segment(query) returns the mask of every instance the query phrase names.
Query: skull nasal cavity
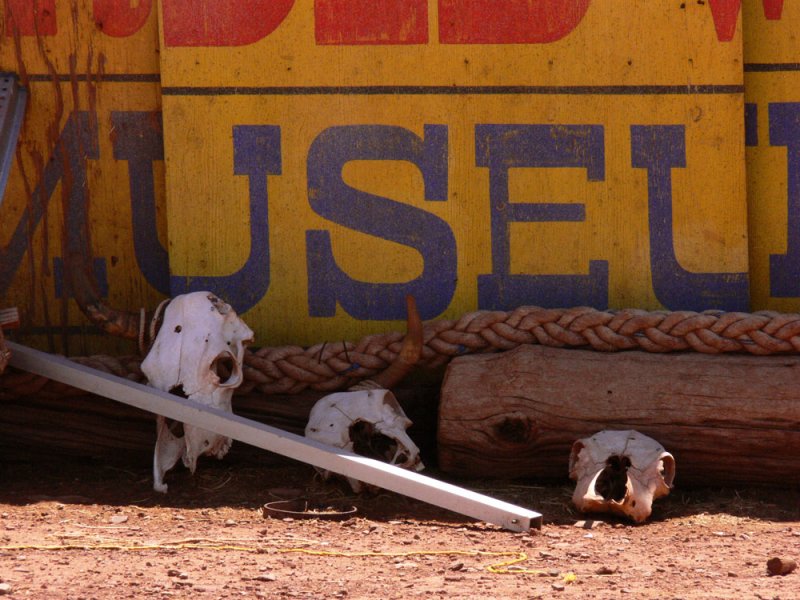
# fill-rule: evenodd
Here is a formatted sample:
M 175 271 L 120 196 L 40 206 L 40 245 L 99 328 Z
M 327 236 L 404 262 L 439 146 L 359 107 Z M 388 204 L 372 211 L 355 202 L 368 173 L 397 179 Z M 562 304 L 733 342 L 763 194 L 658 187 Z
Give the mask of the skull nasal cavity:
M 595 491 L 607 501 L 612 500 L 618 502 L 623 500 L 627 491 L 627 471 L 631 464 L 630 459 L 626 456 L 622 456 L 612 455 L 607 459 L 605 467 L 598 477 L 595 486 Z
M 233 373 L 236 366 L 234 358 L 229 354 L 225 353 L 215 358 L 211 365 L 211 370 L 216 374 L 219 379 L 220 384 L 226 383 Z
M 354 453 L 373 459 L 385 461 L 391 459 L 397 445 L 394 440 L 376 430 L 373 424 L 365 421 L 355 421 L 350 425 L 348 433 L 353 445 L 353 449 Z

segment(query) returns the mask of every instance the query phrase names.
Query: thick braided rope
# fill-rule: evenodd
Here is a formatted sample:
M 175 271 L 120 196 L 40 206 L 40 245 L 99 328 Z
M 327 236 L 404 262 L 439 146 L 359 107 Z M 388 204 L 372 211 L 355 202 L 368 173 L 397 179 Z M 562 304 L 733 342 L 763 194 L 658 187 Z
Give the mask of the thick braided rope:
M 651 352 L 667 352 L 689 350 L 705 353 L 739 352 L 761 355 L 800 352 L 800 315 L 771 312 L 745 313 L 713 311 L 649 312 L 641 310 L 601 311 L 585 307 L 565 309 L 545 309 L 537 307 L 521 307 L 511 311 L 479 311 L 466 314 L 459 319 L 430 322 L 425 325 L 421 366 L 436 367 L 464 354 L 509 350 L 523 344 L 538 344 L 555 347 L 589 348 L 600 351 L 639 350 Z M 308 387 L 323 391 L 347 387 L 386 368 L 398 354 L 403 335 L 396 332 L 366 337 L 356 345 L 349 343 L 321 344 L 305 350 L 299 347 L 263 348 L 245 356 L 245 387 L 268 393 L 296 393 Z
M 536 307 L 521 307 L 511 311 L 477 311 L 466 314 L 457 320 L 440 320 L 425 324 L 423 335 L 424 343 L 420 366 L 434 367 L 443 365 L 454 357 L 467 354 L 509 350 L 523 344 L 537 344 L 554 347 L 591 349 L 601 351 L 639 350 L 651 352 L 695 351 L 703 353 L 747 353 L 759 355 L 800 353 L 800 314 L 769 312 L 746 313 L 713 311 L 648 312 L 641 310 L 600 311 L 591 308 L 547 309 Z M 358 343 L 347 342 L 323 343 L 307 348 L 297 346 L 267 347 L 247 352 L 244 361 L 244 382 L 236 393 L 295 394 L 307 389 L 326 391 L 348 388 L 386 369 L 396 358 L 402 344 L 403 332 L 392 332 L 365 337 Z M 95 356 L 72 359 L 87 365 L 137 381 L 143 381 L 139 357 L 120 357 Z M 0 388 L 7 391 L 16 385 L 33 392 L 47 385 L 47 380 L 32 375 L 7 373 L 0 381 Z

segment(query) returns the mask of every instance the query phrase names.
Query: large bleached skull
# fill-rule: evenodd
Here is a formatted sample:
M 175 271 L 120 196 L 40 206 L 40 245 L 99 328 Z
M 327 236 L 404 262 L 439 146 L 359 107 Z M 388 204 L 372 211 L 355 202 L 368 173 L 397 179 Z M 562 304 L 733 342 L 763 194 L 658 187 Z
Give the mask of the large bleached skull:
M 253 341 L 253 332 L 237 315 L 233 308 L 210 292 L 195 292 L 175 297 L 170 301 L 165 310 L 162 324 L 151 349 L 142 363 L 141 368 L 151 386 L 221 410 L 231 411 L 233 391 L 243 382 L 242 365 L 246 345 Z M 230 448 L 232 442 L 230 438 L 186 424 L 182 425 L 183 434 L 177 431 L 181 424 L 168 422 L 164 416 L 157 416 L 157 438 L 154 455 L 154 490 L 165 493 L 168 486 L 163 482 L 164 474 L 180 460 L 194 473 L 198 457 L 203 454 L 222 458 Z
M 405 431 L 413 424 L 405 414 L 392 392 L 384 388 L 334 393 L 322 398 L 312 408 L 305 431 L 306 437 L 331 446 L 348 450 L 361 455 L 390 463 L 403 468 L 419 471 L 424 469 L 418 448 Z M 364 490 L 366 484 L 355 479 L 346 477 L 353 491 L 358 493 Z M 330 472 L 322 471 L 326 480 Z
M 628 517 L 639 524 L 650 516 L 654 500 L 668 494 L 672 486 L 675 474 L 675 460 L 657 441 L 634 430 L 606 430 L 576 441 L 572 447 L 569 464 L 570 477 L 577 482 L 573 497 L 573 503 L 581 512 L 609 512 Z

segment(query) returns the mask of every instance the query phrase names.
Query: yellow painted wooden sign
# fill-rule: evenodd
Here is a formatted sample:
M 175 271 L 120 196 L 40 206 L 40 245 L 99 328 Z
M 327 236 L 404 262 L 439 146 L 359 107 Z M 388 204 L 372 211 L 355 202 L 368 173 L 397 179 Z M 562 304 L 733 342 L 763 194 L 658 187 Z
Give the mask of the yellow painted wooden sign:
M 71 0 L 3 0 L 0 70 L 16 73 L 30 92 L 28 111 L 0 216 L 0 304 L 20 307 L 27 331 L 43 334 L 52 349 L 77 333 L 85 349 L 85 320 L 72 301 L 65 261 L 76 261 L 111 305 L 132 310 L 185 291 L 209 287 L 230 301 L 257 330 L 259 344 L 308 343 L 395 328 L 404 317 L 404 295 L 413 292 L 425 319 L 455 317 L 474 309 L 506 309 L 521 305 L 706 309 L 796 308 L 793 121 L 795 58 L 790 36 L 799 10 L 776 0 L 685 2 L 562 0 L 218 0 Z M 748 163 L 749 215 L 745 192 L 745 143 Z
M 404 295 L 414 293 L 424 319 L 455 317 L 473 309 L 509 309 L 519 305 L 748 310 L 749 304 L 744 149 L 741 15 L 726 2 L 468 0 L 286 0 L 191 3 L 163 0 L 161 7 L 162 78 L 171 294 L 210 287 L 230 301 L 256 330 L 259 343 L 309 343 L 397 327 L 404 314 Z
M 750 267 L 753 308 L 792 312 L 800 311 L 800 49 L 796 37 L 800 22 L 800 7 L 797 2 L 757 1 L 744 2 L 746 107 L 745 111 L 747 180 L 751 247 L 750 252 Z
M 160 108 L 157 10 L 153 0 L 122 2 L 114 0 L 3 0 L 0 34 L 0 70 L 16 74 L 29 93 L 25 119 L 0 214 L 0 308 L 18 307 L 28 342 L 74 354 L 113 348 L 116 340 L 105 339 L 103 344 L 95 344 L 73 299 L 66 268 L 85 268 L 96 290 L 114 306 L 135 311 L 140 306 L 151 308 L 169 292 L 164 209 L 163 146 Z M 129 354 L 132 348 L 125 343 L 123 350 Z

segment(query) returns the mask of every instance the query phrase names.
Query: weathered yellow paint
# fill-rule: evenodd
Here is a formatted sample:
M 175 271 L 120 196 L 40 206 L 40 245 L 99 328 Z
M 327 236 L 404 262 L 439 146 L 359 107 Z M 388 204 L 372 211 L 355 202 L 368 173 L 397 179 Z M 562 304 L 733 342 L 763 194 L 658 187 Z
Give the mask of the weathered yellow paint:
M 777 264 L 771 269 L 770 260 L 771 255 L 789 255 L 786 263 L 800 264 L 789 245 L 790 238 L 797 240 L 800 235 L 800 223 L 789 217 L 790 206 L 800 201 L 789 189 L 789 177 L 797 177 L 797 164 L 792 171 L 789 162 L 790 151 L 781 140 L 771 139 L 770 128 L 784 129 L 777 117 L 770 117 L 770 106 L 779 103 L 789 103 L 800 111 L 800 50 L 796 37 L 800 21 L 800 5 L 793 2 L 784 2 L 778 19 L 766 19 L 761 1 L 749 0 L 744 3 L 745 41 L 745 73 L 746 97 L 752 121 L 750 127 L 758 138 L 749 143 L 746 153 L 750 252 L 751 295 L 753 308 L 795 312 L 800 310 L 800 279 Z
M 710 7 L 705 3 L 658 0 L 592 0 L 582 20 L 568 35 L 555 42 L 540 44 L 441 44 L 438 37 L 437 0 L 428 0 L 429 23 L 427 43 L 408 45 L 316 45 L 314 0 L 297 0 L 276 31 L 249 45 L 234 47 L 164 47 L 162 78 L 165 86 L 264 86 L 389 84 L 394 85 L 563 85 L 734 84 L 741 84 L 741 27 L 731 42 L 718 42 Z M 550 1 L 546 3 L 568 7 L 576 0 Z M 501 11 L 504 1 L 496 0 L 497 11 Z M 354 12 L 348 19 L 357 20 L 360 16 Z
M 131 143 L 130 133 L 117 131 L 112 120 L 114 113 L 152 112 L 157 120 L 160 108 L 157 10 L 138 13 L 142 20 L 138 30 L 122 37 L 104 33 L 94 17 L 99 5 L 108 3 L 79 0 L 55 3 L 54 29 L 37 24 L 39 34 L 21 31 L 9 18 L 9 10 L 22 10 L 24 3 L 4 0 L 1 8 L 4 19 L 0 41 L 0 69 L 16 73 L 29 92 L 26 115 L 0 215 L 0 306 L 19 307 L 25 342 L 73 354 L 101 351 L 133 352 L 131 343 L 94 334 L 74 302 L 56 294 L 65 281 L 58 274 L 57 262 L 65 257 L 66 229 L 74 228 L 64 216 L 69 197 L 76 199 L 75 210 L 87 210 L 90 251 L 105 267 L 105 278 L 97 280 L 110 305 L 133 312 L 141 306 L 152 308 L 163 296 L 145 279 L 134 254 L 131 206 L 143 198 L 131 198 L 128 162 L 114 157 L 114 142 Z M 155 161 L 154 167 L 154 195 L 157 206 L 164 204 L 164 161 Z M 86 155 L 86 192 L 77 189 L 81 174 L 69 167 L 53 169 L 53 163 L 82 165 Z M 51 194 L 42 191 L 48 173 L 59 179 Z M 166 245 L 166 222 L 161 207 L 157 226 Z M 40 203 L 46 206 L 39 219 L 27 220 Z M 76 145 L 70 132 L 95 143 Z M 131 10 L 147 8 L 148 0 L 130 3 Z M 50 8 L 45 0 L 37 1 L 40 13 Z M 82 126 L 70 129 L 71 118 Z
M 71 238 L 65 234 L 82 205 L 88 207 L 89 254 L 104 265 L 108 304 L 124 309 L 153 308 L 166 293 L 179 293 L 199 277 L 225 278 L 243 268 L 252 253 L 250 194 L 258 180 L 237 172 L 234 135 L 238 128 L 276 127 L 279 163 L 260 173 L 267 181 L 266 211 L 270 226 L 260 231 L 270 255 L 246 274 L 269 272 L 269 285 L 244 314 L 261 344 L 304 343 L 345 338 L 401 327 L 401 315 L 382 316 L 381 297 L 364 300 L 359 308 L 311 309 L 319 283 L 310 282 L 309 234 L 329 234 L 334 263 L 350 281 L 402 286 L 418 278 L 431 279 L 431 262 L 438 252 L 454 263 L 452 274 L 417 292 L 429 318 L 457 317 L 492 300 L 480 300 L 480 279 L 497 272 L 498 231 L 508 238 L 508 276 L 588 276 L 590 265 L 607 264 L 607 292 L 600 304 L 616 307 L 662 308 L 651 266 L 654 234 L 647 169 L 633 164 L 634 127 L 679 127 L 687 165 L 667 170 L 671 216 L 655 229 L 669 228 L 677 265 L 688 273 L 740 276 L 748 271 L 743 129 L 742 20 L 755 20 L 759 2 L 746 3 L 737 25 L 728 18 L 728 34 L 719 34 L 710 3 L 627 0 L 544 1 L 556 12 L 583 5 L 569 31 L 547 43 L 442 43 L 438 2 L 397 1 L 427 10 L 427 28 L 415 43 L 391 43 L 392 32 L 356 45 L 330 43 L 351 34 L 334 32 L 326 42 L 317 42 L 315 6 L 357 4 L 357 0 L 283 0 L 196 4 L 211 12 L 197 36 L 216 28 L 213 11 L 258 5 L 265 10 L 248 13 L 248 23 L 283 4 L 288 14 L 274 29 L 237 46 L 176 45 L 175 20 L 194 16 L 183 10 L 164 20 L 165 7 L 181 7 L 174 0 L 121 2 L 74 0 L 55 3 L 55 29 L 0 38 L 0 69 L 17 72 L 31 94 L 19 148 L 0 217 L 0 305 L 20 307 L 29 341 L 73 353 L 132 348 L 76 330 L 87 323 L 73 302 L 56 295 L 63 282 L 56 268 Z M 446 128 L 446 197 L 425 199 L 426 180 L 420 168 L 404 160 L 352 160 L 343 165 L 341 179 L 349 196 L 324 200 L 328 205 L 353 200 L 356 189 L 385 200 L 370 222 L 377 222 L 384 237 L 324 217 L 315 203 L 328 189 L 310 184 L 308 173 L 320 168 L 308 155 L 314 144 L 337 127 L 359 132 L 380 124 L 427 143 L 426 125 Z M 490 171 L 475 150 L 480 128 L 502 126 L 546 127 L 552 136 L 590 126 L 601 136 L 602 176 L 591 179 L 585 166 L 513 168 L 508 171 L 508 206 L 541 204 L 575 205 L 581 216 L 529 222 L 517 218 L 494 232 Z M 760 202 L 750 204 L 754 302 L 769 284 L 764 266 L 785 235 L 786 216 Z M 115 156 L 115 148 L 137 153 L 136 129 L 116 127 L 121 113 L 153 133 L 163 103 L 164 159 L 139 156 L 149 168 L 134 174 L 130 157 Z M 768 146 L 748 149 L 751 191 L 765 185 L 764 199 L 787 177 L 778 164 L 786 150 Z M 80 158 L 87 150 L 85 193 L 67 176 L 44 196 L 36 193 L 51 159 Z M 401 242 L 385 239 L 402 224 L 385 215 L 390 199 L 410 208 L 424 226 Z M 96 143 L 96 149 L 73 144 L 66 157 L 59 149 L 73 118 L 78 118 L 76 134 Z M 15 238 L 39 198 L 50 200 L 26 237 Z M 781 101 L 792 100 L 789 84 L 763 93 Z M 3 15 L 26 4 L 20 0 L 3 0 Z M 232 299 L 241 302 L 251 280 L 245 279 Z M 452 236 L 453 249 L 433 235 L 434 231 Z M 144 180 L 152 178 L 153 190 L 130 188 Z M 793 22 L 796 9 L 786 6 L 783 23 Z M 707 297 L 728 297 L 711 285 Z M 768 172 L 764 180 L 752 181 L 759 168 Z M 118 25 L 125 20 L 130 30 L 120 37 Z M 764 78 L 768 75 L 748 73 L 748 83 Z M 112 11 L 97 19 L 98 5 Z M 364 213 L 364 205 L 355 203 L 351 212 Z M 345 13 L 351 21 L 367 13 Z M 43 12 L 51 0 L 37 0 Z M 781 52 L 768 43 L 764 52 Z
M 243 126 L 280 126 L 281 173 L 268 176 L 270 279 L 268 292 L 243 316 L 256 331 L 258 344 L 303 343 L 347 338 L 398 327 L 400 322 L 352 317 L 339 305 L 334 316 L 311 316 L 306 231 L 329 231 L 336 265 L 354 280 L 378 283 L 406 283 L 423 273 L 424 259 L 416 249 L 341 225 L 320 216 L 309 202 L 318 190 L 308 188 L 309 149 L 321 133 L 338 126 L 393 125 L 423 136 L 425 124 L 447 126 L 449 190 L 446 202 L 425 201 L 421 169 L 404 161 L 353 161 L 345 165 L 341 179 L 352 188 L 397 201 L 439 217 L 449 226 L 457 245 L 457 283 L 451 298 L 442 311 L 427 318 L 454 318 L 478 307 L 478 277 L 492 273 L 492 235 L 488 169 L 477 164 L 475 145 L 477 124 L 596 125 L 603 129 L 605 178 L 590 182 L 585 168 L 522 168 L 509 171 L 509 198 L 512 203 L 568 203 L 585 205 L 585 219 L 575 222 L 510 223 L 510 274 L 586 275 L 590 261 L 608 261 L 608 307 L 662 308 L 652 286 L 647 170 L 632 167 L 632 126 L 678 125 L 685 133 L 686 167 L 671 169 L 675 256 L 687 272 L 746 274 L 748 267 L 744 160 L 741 26 L 730 41 L 719 42 L 708 4 L 641 1 L 592 1 L 583 19 L 569 35 L 547 44 L 441 44 L 438 39 L 437 2 L 429 2 L 428 42 L 408 45 L 316 45 L 313 0 L 297 0 L 285 20 L 270 34 L 248 45 L 229 47 L 164 47 L 161 52 L 171 270 L 176 276 L 227 276 L 243 267 L 251 250 L 247 176 L 234 174 L 234 127 Z M 475 93 L 402 93 L 402 86 L 473 86 Z M 385 93 L 324 90 L 332 86 L 391 86 Z M 485 91 L 494 86 L 529 86 L 522 91 Z M 717 86 L 714 94 L 692 86 Z

